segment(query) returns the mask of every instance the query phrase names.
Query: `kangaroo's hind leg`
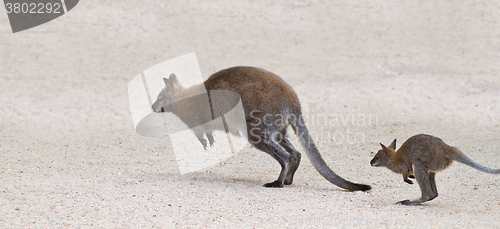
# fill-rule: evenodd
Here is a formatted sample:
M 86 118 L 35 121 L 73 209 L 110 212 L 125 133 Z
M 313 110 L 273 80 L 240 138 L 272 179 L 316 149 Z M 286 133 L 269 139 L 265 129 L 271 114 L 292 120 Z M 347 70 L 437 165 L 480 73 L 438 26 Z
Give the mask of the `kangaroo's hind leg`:
M 290 168 L 287 172 L 286 177 L 284 183 L 285 185 L 289 185 L 293 183 L 293 178 L 294 174 L 300 165 L 301 155 L 294 147 L 286 135 L 286 129 L 285 129 L 280 133 L 282 134 L 279 143 L 290 155 L 292 160 L 291 163 Z
M 251 139 L 256 136 L 249 137 L 249 141 L 252 145 L 258 149 L 263 151 L 270 155 L 280 163 L 281 167 L 281 171 L 279 176 L 277 180 L 273 182 L 264 184 L 265 187 L 283 187 L 287 173 L 290 169 L 292 159 L 290 154 L 284 147 L 280 145 L 275 136 L 271 133 L 263 133 L 255 139 Z M 254 140 L 258 139 L 258 141 Z

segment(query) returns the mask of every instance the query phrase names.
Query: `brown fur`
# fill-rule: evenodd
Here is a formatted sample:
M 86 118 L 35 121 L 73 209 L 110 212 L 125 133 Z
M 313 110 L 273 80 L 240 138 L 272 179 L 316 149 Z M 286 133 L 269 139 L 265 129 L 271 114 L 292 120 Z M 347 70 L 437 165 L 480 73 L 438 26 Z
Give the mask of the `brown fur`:
M 476 163 L 462 153 L 455 147 L 450 146 L 446 144 L 439 138 L 424 134 L 421 134 L 410 137 L 396 152 L 396 139 L 387 147 L 380 143 L 382 147 L 370 162 L 372 166 L 381 166 L 386 167 L 396 173 L 402 174 L 404 181 L 410 184 L 414 183 L 407 178 L 416 178 L 421 190 L 422 194 L 421 198 L 412 200 L 404 200 L 397 203 L 406 205 L 417 204 L 432 200 L 438 196 L 435 180 L 435 173 L 442 170 L 446 169 L 454 160 L 465 164 L 484 172 L 496 174 L 500 173 L 500 170 L 495 170 L 487 168 Z
M 372 189 L 369 185 L 352 183 L 335 174 L 325 163 L 313 142 L 304 123 L 298 98 L 292 88 L 276 75 L 268 71 L 252 67 L 234 67 L 217 72 L 202 84 L 185 90 L 176 82 L 176 78 L 171 76 L 169 80 L 165 79 L 166 86 L 158 96 L 157 100 L 152 107 L 155 112 L 173 112 L 194 131 L 200 141 L 206 147 L 206 141 L 203 137 L 203 132 L 208 136 L 210 144 L 214 143 L 210 132 L 215 129 L 205 124 L 210 119 L 210 108 L 213 116 L 213 107 L 229 107 L 237 102 L 234 97 L 230 96 L 216 99 L 209 95 L 215 91 L 231 91 L 237 93 L 241 99 L 245 115 L 247 130 L 243 130 L 253 146 L 267 153 L 279 162 L 282 168 L 278 180 L 264 185 L 268 187 L 281 187 L 292 183 L 294 174 L 299 165 L 301 156 L 291 143 L 286 136 L 287 127 L 291 125 L 296 132 L 312 163 L 321 175 L 334 184 L 351 191 Z M 203 86 L 209 94 L 208 103 L 200 97 L 200 101 L 190 101 L 186 98 L 191 97 L 202 89 Z

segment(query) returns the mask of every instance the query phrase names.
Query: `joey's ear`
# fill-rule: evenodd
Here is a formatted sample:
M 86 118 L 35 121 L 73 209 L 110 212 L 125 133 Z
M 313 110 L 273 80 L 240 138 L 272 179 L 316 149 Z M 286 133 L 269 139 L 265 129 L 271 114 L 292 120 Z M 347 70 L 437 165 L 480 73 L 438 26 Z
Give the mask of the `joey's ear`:
M 380 143 L 379 144 L 381 145 L 382 149 L 386 149 L 387 148 L 384 144 Z
M 396 139 L 394 139 L 394 140 L 389 146 L 389 148 L 391 148 L 395 150 L 396 148 Z

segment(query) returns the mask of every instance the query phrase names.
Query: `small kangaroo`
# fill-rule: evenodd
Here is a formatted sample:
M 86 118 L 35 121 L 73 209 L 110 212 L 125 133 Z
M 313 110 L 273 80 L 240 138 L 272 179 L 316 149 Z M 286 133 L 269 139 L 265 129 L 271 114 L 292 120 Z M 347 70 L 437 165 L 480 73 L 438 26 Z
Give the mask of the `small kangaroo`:
M 286 136 L 287 126 L 292 126 L 313 165 L 322 176 L 333 184 L 350 191 L 364 191 L 372 189 L 369 185 L 353 183 L 344 179 L 331 170 L 323 159 L 311 138 L 302 116 L 300 104 L 296 94 L 289 85 L 276 75 L 268 71 L 253 67 L 239 66 L 219 71 L 212 75 L 202 84 L 185 89 L 180 85 L 174 74 L 168 79 L 164 78 L 165 87 L 159 94 L 157 100 L 152 106 L 153 112 L 172 112 L 190 127 L 200 127 L 192 129 L 206 148 L 206 142 L 203 138 L 203 134 L 206 134 L 210 144 L 214 144 L 211 127 L 201 125 L 208 119 L 203 115 L 210 115 L 210 111 L 200 111 L 202 106 L 185 102 L 173 102 L 177 101 L 184 101 L 204 87 L 209 94 L 216 90 L 229 90 L 237 93 L 241 99 L 246 119 L 246 132 L 249 142 L 256 148 L 267 153 L 280 163 L 281 171 L 277 180 L 263 186 L 268 187 L 281 187 L 292 184 L 294 174 L 299 166 L 301 155 L 294 147 Z M 221 98 L 216 102 L 213 98 L 208 101 L 210 105 L 214 104 L 235 103 Z
M 396 204 L 411 205 L 418 204 L 432 200 L 438 196 L 435 180 L 435 173 L 444 169 L 451 165 L 452 161 L 456 161 L 467 165 L 484 172 L 492 174 L 500 174 L 500 169 L 495 170 L 483 166 L 475 162 L 460 151 L 458 148 L 447 145 L 439 138 L 424 134 L 420 134 L 410 137 L 396 152 L 396 139 L 387 147 L 381 143 L 382 149 L 378 151 L 374 157 L 370 162 L 371 165 L 377 167 L 383 166 L 388 168 L 394 172 L 402 174 L 404 181 L 410 184 L 414 183 L 407 178 L 415 178 L 419 184 L 422 194 L 420 198 L 409 200 L 402 200 Z

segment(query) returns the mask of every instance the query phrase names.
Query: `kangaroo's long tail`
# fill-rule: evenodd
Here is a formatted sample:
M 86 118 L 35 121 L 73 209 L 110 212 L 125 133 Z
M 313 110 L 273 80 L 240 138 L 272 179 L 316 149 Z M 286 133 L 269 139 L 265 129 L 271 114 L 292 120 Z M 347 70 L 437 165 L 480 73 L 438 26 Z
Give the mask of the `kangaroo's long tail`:
M 350 191 L 366 191 L 371 189 L 371 186 L 363 184 L 359 184 L 348 181 L 344 179 L 331 170 L 323 159 L 322 157 L 310 136 L 301 114 L 299 117 L 291 118 L 290 117 L 289 121 L 294 128 L 299 139 L 306 152 L 307 155 L 312 164 L 321 175 L 326 179 L 332 183 L 342 188 L 346 189 Z
M 452 159 L 454 160 L 469 166 L 486 173 L 495 174 L 500 174 L 500 169 L 492 169 L 481 165 L 477 163 L 467 156 L 461 152 L 457 149 L 456 149 L 458 152 L 457 156 Z

